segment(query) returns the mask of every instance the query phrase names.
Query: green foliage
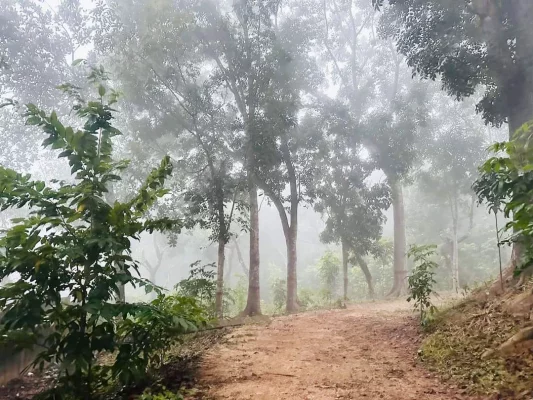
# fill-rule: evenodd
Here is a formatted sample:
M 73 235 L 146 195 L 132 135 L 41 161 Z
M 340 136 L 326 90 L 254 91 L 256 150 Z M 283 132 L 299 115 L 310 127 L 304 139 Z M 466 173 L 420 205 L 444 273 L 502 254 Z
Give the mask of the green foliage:
M 489 149 L 495 154 L 480 167 L 481 177 L 474 183 L 473 187 L 478 196 L 480 202 L 487 204 L 489 210 L 495 213 L 502 211 L 506 218 L 513 218 L 504 226 L 504 231 L 510 235 L 500 243 L 520 243 L 524 251 L 516 272 L 519 273 L 531 265 L 533 261 L 533 207 L 531 200 L 533 193 L 533 152 L 530 147 L 530 143 L 533 136 L 533 121 L 522 126 L 515 134 L 513 140 L 494 144 Z
M 224 314 L 230 316 L 236 316 L 243 310 L 246 305 L 247 298 L 248 282 L 245 276 L 240 275 L 237 282 L 235 286 L 231 288 L 225 287 L 225 295 L 227 299 L 224 303 L 225 307 Z
M 385 8 L 382 15 L 381 34 L 394 40 L 398 51 L 405 56 L 408 64 L 416 74 L 425 79 L 441 80 L 443 89 L 451 96 L 460 100 L 475 94 L 477 86 L 485 86 L 485 93 L 476 108 L 487 123 L 499 126 L 505 122 L 511 108 L 520 106 L 507 104 L 508 100 L 505 94 L 507 83 L 519 78 L 524 71 L 529 71 L 529 62 L 527 58 L 527 50 L 518 49 L 518 53 L 526 51 L 522 59 L 508 43 L 517 39 L 517 32 L 524 30 L 515 23 L 530 23 L 519 19 L 526 16 L 521 3 L 511 4 L 505 7 L 497 6 L 489 6 L 489 2 L 466 2 L 462 0 L 389 0 L 390 7 Z M 490 15 L 490 20 L 505 21 L 506 29 L 488 34 L 480 20 Z M 383 4 L 384 0 L 371 0 L 378 6 Z
M 430 296 L 433 292 L 433 285 L 436 283 L 434 279 L 434 270 L 439 265 L 430 259 L 435 255 L 436 246 L 432 245 L 419 246 L 411 245 L 407 255 L 414 260 L 415 266 L 408 279 L 408 283 L 410 294 L 407 301 L 414 301 L 414 306 L 420 313 L 420 320 L 422 325 L 426 325 L 437 308 L 432 305 Z
M 105 200 L 110 186 L 121 179 L 119 175 L 128 165 L 128 161 L 113 161 L 112 156 L 112 140 L 122 133 L 112 125 L 117 93 L 104 87 L 105 73 L 102 68 L 91 72 L 90 81 L 97 85 L 98 99 L 85 101 L 72 85 L 63 86 L 73 96 L 75 116 L 83 120 L 81 129 L 63 125 L 54 111 L 48 114 L 32 104 L 27 105 L 27 124 L 37 126 L 47 135 L 42 146 L 59 152 L 58 158 L 66 158 L 71 169 L 72 182 L 51 181 L 50 185 L 0 166 L 0 209 L 28 207 L 30 211 L 26 218 L 17 218 L 0 239 L 0 280 L 14 274 L 21 278 L 0 288 L 0 306 L 4 311 L 0 321 L 3 339 L 22 346 L 37 346 L 42 349 L 32 364 L 42 368 L 46 363 L 55 362 L 60 366 L 59 386 L 47 395 L 56 398 L 91 398 L 110 379 L 116 379 L 125 384 L 142 379 L 150 367 L 161 362 L 157 355 L 165 347 L 173 334 L 192 330 L 203 321 L 199 307 L 184 300 L 160 297 L 154 304 L 120 302 L 120 288 L 127 284 L 144 287 L 148 291 L 159 290 L 138 276 L 138 263 L 131 257 L 131 240 L 138 240 L 142 232 L 164 231 L 180 227 L 182 222 L 165 218 L 153 220 L 148 217 L 149 209 L 168 192 L 162 187 L 173 169 L 168 156 L 164 157 L 159 166 L 151 171 L 138 192 L 127 201 L 110 204 Z M 113 365 L 98 365 L 97 360 L 102 353 L 117 353 Z
M 329 302 L 333 301 L 337 294 L 339 283 L 339 278 L 341 270 L 341 261 L 337 255 L 331 251 L 327 251 L 319 261 L 318 266 L 319 277 L 323 286 L 323 294 L 325 299 Z
M 286 303 L 287 293 L 287 283 L 285 279 L 280 278 L 276 278 L 272 280 L 271 285 L 272 301 L 274 308 L 275 313 L 281 312 Z
M 183 396 L 178 393 L 171 392 L 164 387 L 162 387 L 160 391 L 155 391 L 152 389 L 146 389 L 138 398 L 138 400 L 183 400 Z
M 190 265 L 190 273 L 188 278 L 179 282 L 175 287 L 180 295 L 196 299 L 209 313 L 213 318 L 215 314 L 216 280 L 216 272 L 214 263 L 203 265 L 202 266 L 199 260 Z
M 147 370 L 152 371 L 160 367 L 165 359 L 165 354 L 179 339 L 181 335 L 196 331 L 207 324 L 207 316 L 204 309 L 198 304 L 194 298 L 176 295 L 161 295 L 151 303 L 151 307 L 147 307 L 132 317 L 120 320 L 117 325 L 117 332 L 119 336 L 127 339 L 119 348 L 115 363 L 112 368 L 115 377 L 123 382 L 130 383 L 137 382 L 143 378 Z

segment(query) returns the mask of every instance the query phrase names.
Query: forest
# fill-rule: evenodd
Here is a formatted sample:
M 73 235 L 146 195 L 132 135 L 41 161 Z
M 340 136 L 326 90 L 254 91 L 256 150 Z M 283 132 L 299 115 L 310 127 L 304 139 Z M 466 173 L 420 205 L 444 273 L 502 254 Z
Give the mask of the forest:
M 190 399 L 529 399 L 533 394 L 533 149 L 533 1 L 519 0 L 0 0 L 0 153 L 0 399 L 90 400 L 111 399 L 169 400 Z

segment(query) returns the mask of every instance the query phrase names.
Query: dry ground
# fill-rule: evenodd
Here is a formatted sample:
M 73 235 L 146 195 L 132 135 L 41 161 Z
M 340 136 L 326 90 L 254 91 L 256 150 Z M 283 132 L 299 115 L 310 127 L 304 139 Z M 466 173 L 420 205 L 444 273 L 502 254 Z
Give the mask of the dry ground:
M 351 399 L 385 399 L 396 400 L 419 399 L 471 399 L 462 390 L 443 383 L 426 371 L 417 361 L 417 352 L 421 337 L 416 322 L 407 302 L 392 302 L 352 306 L 344 310 L 323 311 L 276 318 L 267 325 L 244 326 L 233 331 L 226 342 L 211 349 L 204 357 L 200 369 L 199 383 L 201 393 L 195 398 L 208 399 L 248 399 L 261 400 L 304 399 L 308 400 Z

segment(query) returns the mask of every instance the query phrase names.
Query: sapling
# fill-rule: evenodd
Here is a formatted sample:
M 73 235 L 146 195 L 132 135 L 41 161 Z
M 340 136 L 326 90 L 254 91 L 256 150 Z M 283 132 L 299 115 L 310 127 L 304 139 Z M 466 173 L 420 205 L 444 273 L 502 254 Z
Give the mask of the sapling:
M 414 301 L 414 308 L 420 312 L 420 320 L 422 325 L 427 324 L 427 316 L 432 314 L 436 311 L 436 307 L 431 302 L 431 295 L 434 293 L 433 286 L 436 282 L 434 279 L 435 272 L 434 271 L 438 264 L 431 259 L 435 255 L 436 245 L 427 245 L 421 246 L 411 245 L 407 255 L 413 259 L 415 265 L 408 279 L 408 283 L 410 295 L 407 300 L 409 302 Z

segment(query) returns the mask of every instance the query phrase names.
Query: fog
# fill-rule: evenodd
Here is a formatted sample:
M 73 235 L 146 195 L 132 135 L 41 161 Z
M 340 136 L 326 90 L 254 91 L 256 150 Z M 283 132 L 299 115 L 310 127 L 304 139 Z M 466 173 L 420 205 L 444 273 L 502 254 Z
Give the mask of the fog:
M 263 309 L 279 313 L 279 287 L 290 309 L 290 296 L 312 298 L 316 304 L 344 297 L 359 301 L 406 294 L 406 278 L 413 265 L 406 255 L 409 244 L 436 244 L 435 259 L 439 266 L 436 272 L 438 290 L 459 292 L 498 276 L 500 266 L 494 216 L 479 204 L 472 188 L 491 143 L 509 138 L 507 121 L 487 118 L 479 106 L 486 98 L 487 81 L 457 95 L 439 72 L 429 79 L 426 73 L 413 74 L 413 49 L 400 40 L 394 6 L 376 14 L 370 0 L 344 1 L 268 1 L 2 0 L 0 6 L 0 96 L 4 101 L 0 113 L 0 164 L 52 185 L 76 182 L 66 159 L 41 144 L 45 136 L 37 126 L 25 124 L 24 105 L 31 102 L 48 113 L 55 110 L 65 126 L 83 127 L 72 108 L 73 100 L 56 87 L 68 83 L 74 85 L 83 98 L 92 98 L 100 82 L 119 94 L 112 123 L 123 134 L 113 139 L 115 160 L 130 159 L 130 167 L 121 172 L 122 180 L 109 185 L 105 198 L 110 203 L 130 200 L 162 157 L 169 154 L 174 170 L 165 185 L 169 189 L 144 216 L 180 219 L 179 226 L 161 233 L 143 233 L 131 245 L 132 257 L 139 262 L 141 276 L 171 292 L 190 276 L 192 264 L 223 275 L 225 289 L 244 292 L 257 287 Z M 8 230 L 11 218 L 28 215 L 28 206 L 0 212 L 1 227 Z M 127 284 L 125 297 L 144 301 L 153 295 Z M 101 73 L 96 84 L 85 79 L 94 67 Z M 329 260 L 334 264 L 332 282 L 325 276 Z M 348 284 L 343 293 L 343 265 L 347 264 Z M 502 264 L 509 260 L 510 250 L 502 245 Z M 257 312 L 248 296 L 249 312 Z M 458 247 L 457 257 L 451 248 L 454 242 Z M 500 213 L 500 228 L 506 222 Z

